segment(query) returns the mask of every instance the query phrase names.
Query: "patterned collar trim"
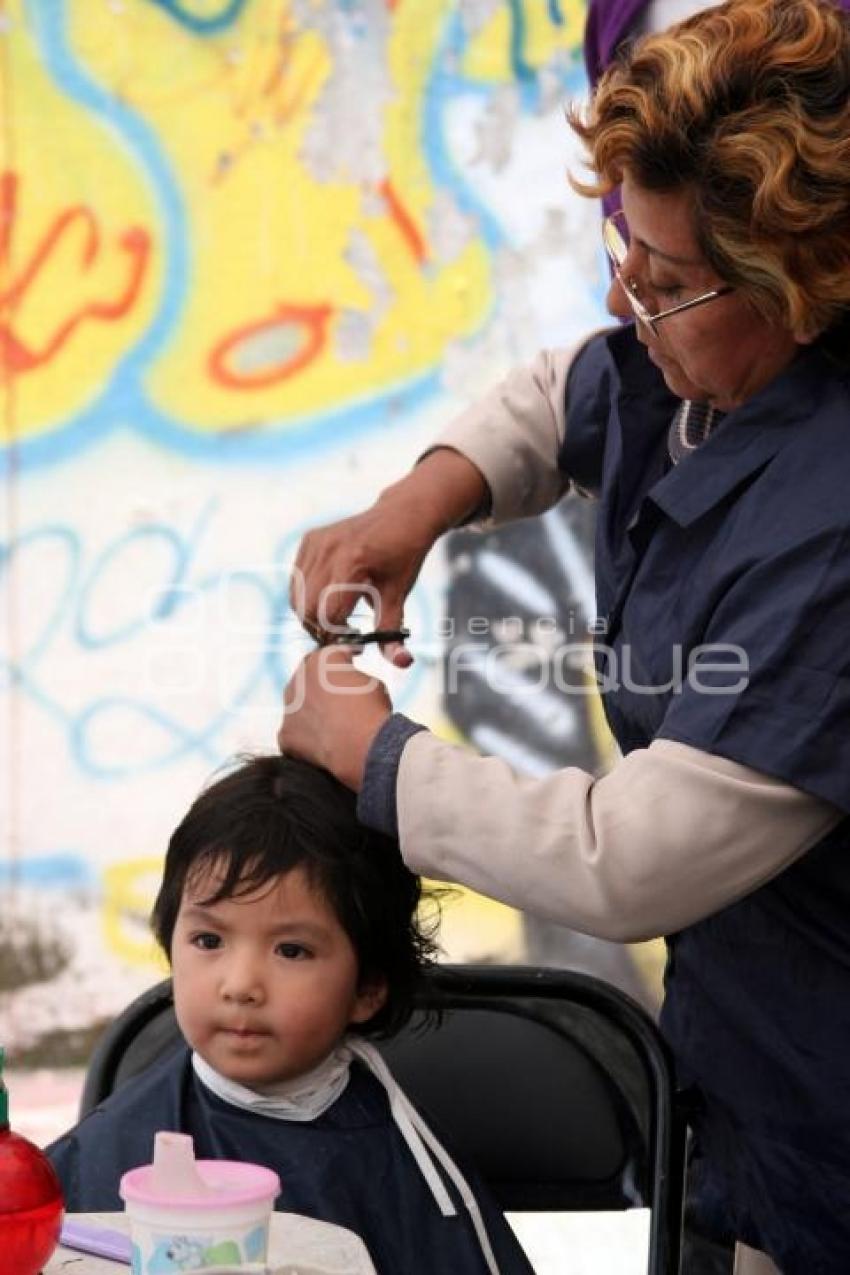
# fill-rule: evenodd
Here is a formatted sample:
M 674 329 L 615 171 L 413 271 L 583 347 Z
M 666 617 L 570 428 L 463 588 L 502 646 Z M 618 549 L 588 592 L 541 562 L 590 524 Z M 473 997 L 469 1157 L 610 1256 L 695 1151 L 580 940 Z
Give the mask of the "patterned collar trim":
M 691 400 L 683 400 L 679 405 L 671 422 L 668 437 L 668 448 L 671 460 L 675 464 L 702 445 L 726 414 L 703 402 Z

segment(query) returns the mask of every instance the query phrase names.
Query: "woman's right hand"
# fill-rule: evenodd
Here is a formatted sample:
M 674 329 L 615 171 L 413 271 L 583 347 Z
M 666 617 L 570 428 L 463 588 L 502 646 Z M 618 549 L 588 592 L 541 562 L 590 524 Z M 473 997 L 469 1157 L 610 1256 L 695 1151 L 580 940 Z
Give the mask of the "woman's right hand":
M 487 492 L 486 483 L 475 466 L 455 451 L 440 449 L 430 454 L 406 477 L 385 491 L 374 505 L 362 513 L 308 532 L 300 543 L 291 588 L 291 605 L 312 637 L 342 629 L 359 599 L 364 597 L 374 611 L 374 628 L 393 629 L 402 628 L 404 603 L 433 544 L 445 530 L 461 521 L 482 504 Z M 388 643 L 382 651 L 397 667 L 408 667 L 413 658 L 401 643 Z

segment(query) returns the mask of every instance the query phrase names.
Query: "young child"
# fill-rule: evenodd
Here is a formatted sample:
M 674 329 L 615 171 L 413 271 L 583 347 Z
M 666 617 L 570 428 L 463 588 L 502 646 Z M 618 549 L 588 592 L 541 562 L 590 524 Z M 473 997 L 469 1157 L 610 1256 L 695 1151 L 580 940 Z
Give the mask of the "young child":
M 125 1170 L 151 1161 L 154 1133 L 163 1128 L 192 1134 L 197 1158 L 241 1159 L 267 1165 L 279 1174 L 283 1188 L 276 1207 L 346 1226 L 363 1237 L 379 1275 L 532 1275 L 532 1269 L 499 1210 L 477 1183 L 474 1193 L 402 1094 L 366 1037 L 393 1034 L 411 1017 L 413 995 L 433 947 L 416 918 L 421 883 L 403 864 L 396 843 L 357 824 L 354 796 L 327 773 L 292 759 L 271 755 L 246 762 L 202 792 L 171 838 L 152 919 L 155 936 L 171 961 L 176 1016 L 186 1043 L 131 1080 L 47 1150 L 63 1183 L 68 1211 L 121 1210 L 118 1181 Z M 406 1113 L 397 1124 L 390 1107 L 390 1089 Z M 445 1167 L 437 1170 L 426 1144 Z

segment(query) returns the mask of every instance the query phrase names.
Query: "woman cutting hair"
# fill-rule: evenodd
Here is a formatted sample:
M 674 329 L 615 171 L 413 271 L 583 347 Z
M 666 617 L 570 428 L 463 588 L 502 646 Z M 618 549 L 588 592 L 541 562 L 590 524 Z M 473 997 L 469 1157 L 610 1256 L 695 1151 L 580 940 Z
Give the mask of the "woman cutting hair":
M 312 632 L 343 622 L 362 591 L 372 589 L 381 628 L 400 625 L 404 599 L 439 534 L 466 521 L 488 526 L 543 512 L 573 486 L 598 497 L 596 665 L 605 711 L 623 758 L 601 779 L 574 768 L 536 779 L 451 745 L 392 712 L 385 690 L 352 666 L 350 653 L 329 646 L 308 657 L 288 690 L 281 746 L 324 766 L 360 793 L 359 816 L 374 828 L 400 835 L 403 855 L 414 872 L 457 882 L 588 934 L 627 941 L 665 934 L 669 949 L 662 1026 L 676 1057 L 679 1081 L 696 1094 L 694 1210 L 706 1233 L 739 1241 L 739 1270 L 838 1275 L 850 1269 L 850 706 L 850 18 L 822 0 L 732 0 L 634 44 L 602 78 L 585 117 L 570 116 L 596 174 L 587 195 L 621 187 L 622 209 L 603 228 L 614 275 L 607 305 L 626 324 L 589 338 L 575 353 L 544 353 L 457 419 L 414 470 L 361 515 L 308 534 L 298 560 L 307 585 L 298 605 Z M 411 658 L 400 644 L 384 650 L 400 666 Z

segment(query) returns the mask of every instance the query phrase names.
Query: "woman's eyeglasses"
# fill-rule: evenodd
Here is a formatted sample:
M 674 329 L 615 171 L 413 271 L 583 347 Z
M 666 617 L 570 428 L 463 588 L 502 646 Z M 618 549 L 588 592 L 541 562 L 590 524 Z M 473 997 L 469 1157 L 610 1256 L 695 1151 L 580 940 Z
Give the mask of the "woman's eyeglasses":
M 640 298 L 636 280 L 623 276 L 622 269 L 629 251 L 629 229 L 623 213 L 619 211 L 606 218 L 603 224 L 603 242 L 613 267 L 614 273 L 636 318 L 654 333 L 659 322 L 671 316 L 707 303 L 734 290 L 730 285 L 711 290 L 683 303 L 655 313 L 651 312 Z

